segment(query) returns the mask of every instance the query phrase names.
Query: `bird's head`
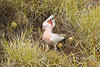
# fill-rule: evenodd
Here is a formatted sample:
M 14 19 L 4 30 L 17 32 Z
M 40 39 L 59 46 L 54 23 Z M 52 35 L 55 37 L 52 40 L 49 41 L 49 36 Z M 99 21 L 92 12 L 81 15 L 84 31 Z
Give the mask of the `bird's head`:
M 43 22 L 43 27 L 44 29 L 47 25 L 51 25 L 53 28 L 53 24 L 52 20 L 50 20 L 44 23 Z
M 53 26 L 52 26 L 49 24 L 48 24 L 44 27 L 45 31 L 51 31 L 52 33 Z

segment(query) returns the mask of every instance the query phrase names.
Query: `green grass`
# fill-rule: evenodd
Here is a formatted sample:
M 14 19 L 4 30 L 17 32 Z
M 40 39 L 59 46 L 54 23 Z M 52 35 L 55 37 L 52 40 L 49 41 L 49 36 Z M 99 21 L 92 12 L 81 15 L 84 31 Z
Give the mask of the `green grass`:
M 100 20 L 100 1 L 95 1 L 97 0 L 91 1 L 93 0 L 86 1 L 88 0 L 52 0 L 54 1 L 49 0 L 45 0 L 41 1 L 42 0 L 29 0 L 31 1 L 23 0 L 0 0 L 0 40 L 0 47 L 3 46 L 0 50 L 1 55 L 0 58 L 0 63 L 1 61 L 0 67 L 23 67 L 21 66 L 28 67 L 80 67 L 78 66 L 87 67 L 99 67 L 100 65 Z M 59 51 L 53 51 L 51 50 L 47 51 L 43 51 L 42 46 L 42 40 L 41 42 L 43 32 L 42 25 L 43 21 L 44 21 L 52 14 L 54 14 L 56 21 L 56 27 L 55 27 L 53 32 L 58 33 L 65 33 L 67 37 L 66 38 L 65 42 L 63 45 L 68 46 L 64 49 L 60 48 Z M 67 44 L 68 43 L 68 39 L 71 35 L 74 39 L 73 45 L 72 46 Z M 17 23 L 17 28 L 15 29 L 14 30 L 11 26 L 11 24 L 13 21 Z

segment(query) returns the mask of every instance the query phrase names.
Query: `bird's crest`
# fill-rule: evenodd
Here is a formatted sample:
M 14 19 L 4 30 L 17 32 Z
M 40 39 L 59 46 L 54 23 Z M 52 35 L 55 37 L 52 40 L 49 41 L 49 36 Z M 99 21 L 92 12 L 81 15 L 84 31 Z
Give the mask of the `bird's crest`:
M 49 23 L 52 27 L 53 25 L 53 24 L 51 20 L 47 21 L 47 23 Z
M 50 24 L 53 28 L 55 25 L 55 19 L 53 19 L 54 17 L 54 15 L 51 15 L 50 18 L 49 16 L 47 20 L 43 22 L 43 27 L 44 27 L 48 24 Z

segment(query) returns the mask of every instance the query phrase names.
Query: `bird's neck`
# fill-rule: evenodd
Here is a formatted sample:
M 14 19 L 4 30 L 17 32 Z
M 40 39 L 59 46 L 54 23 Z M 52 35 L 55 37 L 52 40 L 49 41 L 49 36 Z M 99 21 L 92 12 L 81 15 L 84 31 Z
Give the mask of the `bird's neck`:
M 51 32 L 52 34 L 52 30 L 45 30 L 45 32 Z

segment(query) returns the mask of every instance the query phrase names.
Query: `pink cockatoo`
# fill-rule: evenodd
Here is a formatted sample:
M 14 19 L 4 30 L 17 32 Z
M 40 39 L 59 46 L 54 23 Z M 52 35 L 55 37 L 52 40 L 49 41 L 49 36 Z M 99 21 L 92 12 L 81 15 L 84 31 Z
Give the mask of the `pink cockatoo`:
M 43 40 L 46 44 L 47 48 L 49 45 L 54 45 L 55 51 L 57 49 L 56 46 L 56 44 L 65 38 L 65 36 L 64 38 L 65 34 L 56 34 L 52 33 L 53 28 L 52 25 L 48 24 L 46 26 L 45 24 L 45 28 L 44 26 L 45 30 L 43 36 Z
M 53 19 L 54 17 L 54 15 L 51 15 L 50 18 L 49 16 L 47 20 L 43 22 L 43 28 L 48 24 L 52 26 L 52 29 L 55 25 L 55 19 Z

